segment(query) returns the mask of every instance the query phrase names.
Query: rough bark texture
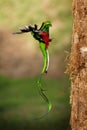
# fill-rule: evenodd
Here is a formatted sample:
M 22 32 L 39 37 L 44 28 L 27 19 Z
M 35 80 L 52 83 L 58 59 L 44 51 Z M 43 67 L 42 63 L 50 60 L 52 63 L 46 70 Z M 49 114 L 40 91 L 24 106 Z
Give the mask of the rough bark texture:
M 70 65 L 69 65 L 71 81 L 71 94 L 70 98 L 71 108 L 71 122 L 70 120 L 72 130 L 87 130 L 87 0 L 73 0 L 73 6 L 72 4 L 73 10 L 73 17 L 74 21 L 73 28 L 72 42 L 72 46 L 70 60 Z

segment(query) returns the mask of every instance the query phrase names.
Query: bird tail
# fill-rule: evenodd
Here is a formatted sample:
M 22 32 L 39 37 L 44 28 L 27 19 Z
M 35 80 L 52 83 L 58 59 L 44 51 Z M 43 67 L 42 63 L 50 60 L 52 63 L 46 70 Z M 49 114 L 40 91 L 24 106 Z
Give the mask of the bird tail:
M 52 105 L 51 103 L 45 94 L 43 89 L 42 88 L 42 76 L 44 75 L 41 74 L 37 82 L 38 91 L 41 96 L 47 104 L 48 105 L 48 109 L 46 113 L 37 119 L 39 119 L 44 117 L 51 111 Z

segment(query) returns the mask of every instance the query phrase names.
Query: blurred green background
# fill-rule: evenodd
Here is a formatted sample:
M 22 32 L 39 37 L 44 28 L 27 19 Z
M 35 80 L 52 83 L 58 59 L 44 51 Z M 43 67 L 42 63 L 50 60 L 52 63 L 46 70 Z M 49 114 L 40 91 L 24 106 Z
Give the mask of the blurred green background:
M 70 120 L 70 106 L 69 102 L 70 88 L 70 82 L 69 77 L 65 75 L 66 66 L 67 64 L 71 46 L 72 24 L 72 0 L 15 0 L 0 0 L 0 130 L 36 130 L 34 129 L 43 130 L 48 130 L 46 129 L 55 130 L 70 130 L 69 122 Z M 40 96 L 36 87 L 36 83 L 42 67 L 43 65 L 43 58 L 39 48 L 38 42 L 34 40 L 32 36 L 28 33 L 29 34 L 17 35 L 12 35 L 13 32 L 17 31 L 19 27 L 24 27 L 24 25 L 36 24 L 40 27 L 43 21 L 47 21 L 48 20 L 52 22 L 52 26 L 50 29 L 50 37 L 53 39 L 49 46 L 50 60 L 50 64 L 48 74 L 44 76 L 43 85 L 43 89 L 47 89 L 46 93 L 53 106 L 51 111 L 48 115 L 43 118 L 39 120 L 33 120 L 38 117 L 44 114 L 47 110 L 47 105 Z

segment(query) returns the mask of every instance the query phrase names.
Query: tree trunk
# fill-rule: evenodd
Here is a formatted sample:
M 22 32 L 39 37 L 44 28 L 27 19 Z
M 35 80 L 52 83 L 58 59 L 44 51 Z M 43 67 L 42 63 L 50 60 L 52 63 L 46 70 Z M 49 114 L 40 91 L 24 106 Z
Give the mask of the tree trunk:
M 87 130 L 87 0 L 73 0 L 73 14 L 74 20 L 73 29 L 72 42 L 72 46 L 70 60 L 70 65 L 69 65 L 71 81 L 71 94 L 70 98 L 71 108 L 71 122 L 70 120 L 72 130 Z

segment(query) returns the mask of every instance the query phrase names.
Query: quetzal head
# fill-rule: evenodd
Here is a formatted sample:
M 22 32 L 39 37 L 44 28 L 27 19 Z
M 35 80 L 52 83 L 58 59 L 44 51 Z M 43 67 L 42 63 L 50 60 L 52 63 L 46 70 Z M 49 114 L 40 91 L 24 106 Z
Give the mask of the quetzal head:
M 44 31 L 47 33 L 48 33 L 49 36 L 49 27 L 53 26 L 52 25 L 50 21 L 45 21 L 47 22 L 43 22 L 39 30 Z

